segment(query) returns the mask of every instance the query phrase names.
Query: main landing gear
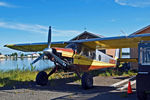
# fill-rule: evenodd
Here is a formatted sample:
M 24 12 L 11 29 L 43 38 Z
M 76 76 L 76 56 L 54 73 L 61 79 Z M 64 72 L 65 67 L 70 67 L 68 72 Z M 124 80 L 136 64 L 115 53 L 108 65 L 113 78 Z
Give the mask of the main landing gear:
M 48 75 L 46 72 L 42 71 L 37 74 L 36 78 L 36 82 L 37 84 L 42 86 L 47 85 L 48 81 L 48 77 L 54 73 L 55 71 L 56 73 L 57 67 L 54 67 L 50 73 Z M 84 72 L 84 73 L 81 78 L 79 75 L 79 73 L 77 73 L 77 74 L 81 80 L 81 84 L 83 89 L 89 89 L 93 87 L 93 78 L 91 74 L 87 72 Z
M 84 89 L 89 89 L 93 87 L 93 79 L 92 75 L 86 72 L 82 75 L 81 81 L 83 90 Z

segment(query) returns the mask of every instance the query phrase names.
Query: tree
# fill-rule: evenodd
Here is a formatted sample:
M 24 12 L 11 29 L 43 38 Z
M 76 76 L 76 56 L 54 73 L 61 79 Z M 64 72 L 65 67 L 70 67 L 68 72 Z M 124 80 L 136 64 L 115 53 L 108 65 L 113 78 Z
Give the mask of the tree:
M 23 52 L 20 56 L 21 56 L 22 59 L 24 56 Z
M 15 51 L 15 53 L 12 53 L 11 56 L 15 56 L 17 59 L 18 55 Z

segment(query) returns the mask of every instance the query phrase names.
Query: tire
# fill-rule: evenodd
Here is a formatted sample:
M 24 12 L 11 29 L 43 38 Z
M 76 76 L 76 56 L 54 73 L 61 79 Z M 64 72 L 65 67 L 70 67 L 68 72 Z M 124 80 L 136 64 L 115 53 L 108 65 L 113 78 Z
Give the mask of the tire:
M 37 85 L 39 85 L 43 86 L 47 85 L 48 81 L 48 76 L 46 72 L 42 71 L 38 73 L 36 77 L 36 81 Z
M 92 75 L 91 75 L 88 73 L 84 73 L 82 76 L 81 83 L 82 81 L 82 88 L 85 89 L 89 89 L 93 87 L 93 79 Z

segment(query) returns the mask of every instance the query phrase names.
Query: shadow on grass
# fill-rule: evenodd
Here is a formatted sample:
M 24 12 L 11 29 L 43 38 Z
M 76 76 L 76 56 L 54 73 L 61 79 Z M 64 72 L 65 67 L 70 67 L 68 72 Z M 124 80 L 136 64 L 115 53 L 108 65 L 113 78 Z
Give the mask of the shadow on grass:
M 46 91 L 44 90 L 48 91 L 63 92 L 68 92 L 75 93 L 79 94 L 78 93 L 86 94 L 95 93 L 103 91 L 108 91 L 116 89 L 114 88 L 113 88 L 105 86 L 94 86 L 92 89 L 84 90 L 83 89 L 81 86 L 81 84 L 78 80 L 80 79 L 77 77 L 68 77 L 70 78 L 55 79 L 49 80 L 47 85 L 45 86 L 41 86 L 35 85 L 37 84 L 33 81 L 27 81 L 21 82 L 23 81 L 18 81 L 12 80 L 8 78 L 5 78 L 1 79 L 0 77 L 0 82 L 5 81 L 5 83 L 4 87 L 0 87 L 0 90 L 7 90 L 22 89 L 27 89 L 41 91 Z M 79 82 L 74 82 L 77 81 Z M 95 74 L 94 76 L 96 76 Z
M 48 91 L 61 92 L 72 93 L 70 94 L 69 94 L 54 98 L 51 100 L 78 100 L 82 99 L 95 100 L 136 100 L 136 93 L 130 94 L 132 95 L 127 95 L 127 93 L 125 92 L 118 92 L 116 91 L 112 92 L 112 91 L 117 89 L 107 86 L 94 86 L 92 89 L 84 90 L 81 88 L 80 84 L 73 84 L 71 83 L 75 81 L 79 78 L 75 77 L 71 77 L 69 78 L 59 79 L 55 79 L 49 80 L 48 85 L 46 86 L 39 86 L 33 81 L 23 82 L 11 80 L 8 79 L 10 78 L 5 78 L 5 80 L 9 81 L 15 84 L 11 86 L 9 83 L 5 85 L 6 86 L 0 88 L 0 91 L 6 90 L 21 89 L 28 89 L 38 91 Z M 6 91 L 4 92 L 12 93 L 14 92 Z
M 129 96 L 125 93 L 127 92 L 109 92 L 117 89 L 112 87 L 106 86 L 95 86 L 91 89 L 85 90 L 82 89 L 80 82 L 75 82 L 79 80 L 79 78 L 77 77 L 73 77 L 72 75 L 72 77 L 57 79 L 53 79 L 48 81 L 48 85 L 44 86 L 39 86 L 33 81 L 20 81 L 12 80 L 9 78 L 0 78 L 0 82 L 1 84 L 4 80 L 5 84 L 4 87 L 0 87 L 0 91 L 8 92 L 12 93 L 14 92 L 6 91 L 4 90 L 28 89 L 36 91 L 46 91 L 67 93 L 71 93 L 71 95 L 67 95 L 54 98 L 53 100 L 73 100 L 77 99 L 77 100 L 81 99 L 85 99 L 88 98 L 88 100 L 122 100 L 135 100 L 135 93 L 134 96 Z M 91 72 L 93 76 L 97 76 L 101 73 L 102 73 L 106 72 L 104 70 L 100 70 L 98 71 L 93 71 Z M 124 79 L 127 77 L 120 77 L 120 79 Z M 130 98 L 132 99 L 127 99 Z

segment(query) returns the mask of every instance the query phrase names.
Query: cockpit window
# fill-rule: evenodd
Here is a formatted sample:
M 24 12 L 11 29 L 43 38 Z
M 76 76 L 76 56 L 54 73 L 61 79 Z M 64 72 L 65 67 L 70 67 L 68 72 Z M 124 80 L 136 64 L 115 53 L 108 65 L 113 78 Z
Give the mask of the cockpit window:
M 87 56 L 88 58 L 89 56 L 89 50 L 86 48 L 84 48 L 83 53 L 83 55 Z
M 85 47 L 84 47 L 82 51 L 82 55 L 83 55 L 89 58 L 94 59 L 96 58 L 96 55 L 94 50 L 91 50 Z
M 96 59 L 96 56 L 95 51 L 91 51 L 90 54 L 90 58 L 92 59 Z
M 85 46 L 81 44 L 73 43 L 69 44 L 64 48 L 70 48 L 77 52 L 79 54 L 87 57 L 92 59 L 96 59 L 96 57 L 95 50 L 92 50 Z
M 82 46 L 79 44 L 77 44 L 77 53 L 80 54 L 82 50 Z
M 77 45 L 73 43 L 72 44 L 68 44 L 66 47 L 66 48 L 70 48 L 74 50 L 78 49 L 77 48 Z

